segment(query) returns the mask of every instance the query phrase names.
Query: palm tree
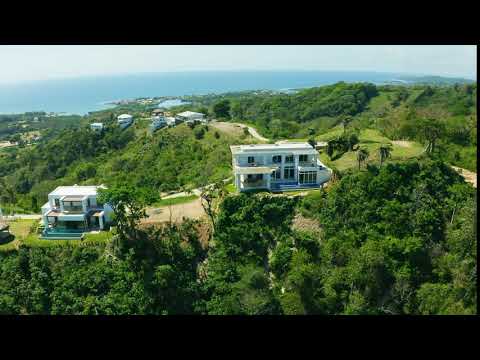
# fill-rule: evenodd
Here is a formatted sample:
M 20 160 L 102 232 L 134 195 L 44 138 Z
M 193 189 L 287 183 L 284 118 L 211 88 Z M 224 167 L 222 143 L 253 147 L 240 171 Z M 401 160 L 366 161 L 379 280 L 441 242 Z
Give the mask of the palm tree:
M 383 163 L 387 158 L 391 157 L 391 154 L 392 148 L 390 144 L 385 144 L 387 145 L 381 145 L 379 149 L 378 149 L 380 157 L 380 167 L 381 167 Z
M 369 153 L 367 149 L 362 149 L 364 148 L 360 149 L 359 149 L 357 153 L 358 168 L 360 171 L 361 163 L 365 162 L 368 158 L 369 157 Z
M 353 120 L 351 116 L 344 116 L 341 121 L 343 126 L 343 128 L 344 134 L 346 131 L 346 129 L 348 126 L 352 121 Z
M 330 140 L 327 145 L 326 152 L 330 159 L 332 159 L 333 154 L 336 148 L 336 141 L 334 140 Z

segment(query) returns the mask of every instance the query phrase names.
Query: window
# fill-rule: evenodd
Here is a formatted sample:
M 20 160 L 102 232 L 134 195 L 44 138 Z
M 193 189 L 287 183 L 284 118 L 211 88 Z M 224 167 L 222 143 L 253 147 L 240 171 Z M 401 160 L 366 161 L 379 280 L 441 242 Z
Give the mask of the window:
M 305 155 L 299 155 L 299 161 L 302 162 L 307 162 L 308 160 L 308 155 L 304 154 Z
M 281 171 L 279 170 L 275 170 L 272 175 L 272 178 L 275 179 L 280 179 L 281 177 Z
M 294 179 L 295 175 L 295 172 L 294 167 L 285 167 L 284 170 L 284 179 Z
M 285 156 L 285 162 L 288 163 L 293 163 L 294 161 L 294 156 L 292 155 L 289 155 Z
M 249 156 L 247 160 L 248 164 L 253 164 L 254 162 L 254 157 L 253 156 Z
M 90 207 L 91 205 L 90 198 L 87 198 L 87 207 Z
M 281 155 L 277 155 L 272 157 L 272 162 L 275 163 L 281 163 L 282 156 Z
M 316 183 L 317 179 L 317 172 L 313 171 L 309 171 L 311 172 L 300 172 L 299 175 L 299 182 L 302 184 L 312 184 Z
M 55 208 L 56 206 L 57 208 L 60 207 L 60 202 L 58 198 L 54 199 Z

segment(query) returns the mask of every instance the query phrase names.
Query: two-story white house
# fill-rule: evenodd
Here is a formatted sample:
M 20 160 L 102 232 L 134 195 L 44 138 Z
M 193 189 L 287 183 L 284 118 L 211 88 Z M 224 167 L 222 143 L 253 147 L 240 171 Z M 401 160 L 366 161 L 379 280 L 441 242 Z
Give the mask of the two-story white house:
M 48 195 L 48 202 L 43 205 L 41 209 L 43 223 L 45 228 L 44 235 L 59 233 L 81 233 L 92 230 L 103 230 L 107 224 L 111 222 L 113 214 L 113 209 L 107 204 L 103 204 L 98 201 L 97 194 L 97 190 L 106 187 L 102 185 L 98 186 L 75 186 L 60 186 Z
M 207 122 L 205 118 L 205 114 L 196 112 L 189 111 L 185 111 L 176 115 L 177 122 L 178 121 L 188 123 L 196 123 L 194 122 L 203 123 L 207 123 Z
M 280 144 L 235 145 L 230 147 L 232 154 L 232 164 L 234 176 L 234 183 L 238 191 L 244 191 L 260 189 L 264 189 L 272 191 L 281 191 L 298 189 L 319 187 L 331 178 L 331 169 L 327 168 L 318 158 L 318 153 L 309 143 L 286 143 Z
M 104 127 L 104 124 L 99 122 L 95 122 L 90 124 L 90 128 L 92 131 L 99 132 L 103 131 Z
M 127 128 L 129 126 L 133 123 L 133 116 L 129 114 L 122 114 L 117 117 L 117 122 L 119 126 L 123 129 Z
M 160 115 L 152 117 L 152 121 L 150 125 L 150 131 L 156 131 L 156 130 L 161 128 L 167 126 L 167 122 L 166 118 L 162 115 Z

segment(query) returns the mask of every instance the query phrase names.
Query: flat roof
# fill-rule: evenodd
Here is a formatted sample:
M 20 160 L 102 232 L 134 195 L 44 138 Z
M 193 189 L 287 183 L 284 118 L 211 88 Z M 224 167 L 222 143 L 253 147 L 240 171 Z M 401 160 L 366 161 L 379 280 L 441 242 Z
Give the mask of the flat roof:
M 83 198 L 85 198 L 85 195 L 68 195 L 70 196 L 66 196 L 62 197 L 62 201 L 71 202 L 75 202 L 82 201 Z
M 72 186 L 60 186 L 50 193 L 49 195 L 56 196 L 81 196 L 96 195 L 97 193 L 97 189 L 100 188 L 106 188 L 102 185 L 96 186 L 83 186 L 76 185 Z
M 197 115 L 205 116 L 205 114 L 196 112 L 188 111 L 187 111 L 177 114 L 177 116 L 188 117 L 188 116 Z
M 300 143 L 287 143 L 265 144 L 236 145 L 230 146 L 231 150 L 233 154 L 243 153 L 258 152 L 286 152 L 303 151 L 307 153 L 316 153 L 316 152 L 309 143 L 304 142 Z
M 117 119 L 128 119 L 133 117 L 132 115 L 126 114 L 122 114 L 118 116 Z

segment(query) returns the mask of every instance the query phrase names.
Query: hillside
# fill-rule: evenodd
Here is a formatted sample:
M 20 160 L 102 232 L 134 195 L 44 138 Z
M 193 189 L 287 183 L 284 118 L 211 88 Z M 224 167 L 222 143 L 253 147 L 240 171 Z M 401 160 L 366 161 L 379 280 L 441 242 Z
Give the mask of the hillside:
M 211 113 L 234 122 L 242 122 L 252 125 L 264 136 L 273 140 L 286 139 L 299 139 L 306 140 L 310 138 L 321 139 L 334 130 L 340 131 L 345 121 L 348 121 L 348 127 L 358 131 L 368 129 L 379 131 L 381 135 L 391 140 L 412 141 L 426 146 L 428 134 L 423 122 L 430 119 L 434 121 L 439 132 L 436 142 L 437 155 L 449 163 L 476 172 L 477 86 L 473 83 L 456 84 L 448 86 L 416 85 L 406 86 L 338 83 L 333 85 L 301 90 L 293 94 L 249 93 L 217 96 L 217 103 L 228 102 L 228 113 L 215 113 L 215 103 L 210 95 L 203 104 L 202 97 L 197 97 L 191 108 L 206 106 Z
M 28 246 L 26 238 L 17 251 L 0 251 L 0 314 L 52 314 L 117 315 L 121 314 L 276 315 L 340 314 L 344 315 L 437 314 L 473 314 L 477 313 L 475 207 L 476 193 L 453 169 L 438 161 L 425 160 L 386 165 L 345 175 L 325 191 L 317 191 L 304 198 L 258 194 L 226 195 L 215 214 L 215 229 L 213 233 L 198 221 L 135 229 L 136 238 L 131 239 L 121 232 L 110 239 L 91 239 L 72 245 L 43 241 L 48 247 Z M 298 229 L 293 222 L 301 216 L 311 229 Z
M 193 130 L 184 124 L 173 128 L 159 130 L 152 135 L 146 129 L 151 120 L 138 113 L 138 118 L 133 126 L 122 131 L 112 123 L 114 116 L 109 114 L 97 114 L 88 119 L 92 122 L 101 119 L 108 125 L 106 131 L 100 134 L 94 133 L 85 125 L 80 127 L 57 130 L 54 135 L 32 146 L 17 148 L 11 151 L 0 153 L 0 200 L 7 211 L 15 205 L 15 212 L 30 211 L 39 211 L 39 207 L 46 201 L 47 194 L 57 186 L 76 184 L 86 185 L 93 184 L 102 184 L 111 185 L 118 182 L 126 182 L 158 192 L 198 187 L 230 176 L 231 161 L 229 144 L 255 141 L 245 134 L 233 134 L 208 126 L 196 126 Z

